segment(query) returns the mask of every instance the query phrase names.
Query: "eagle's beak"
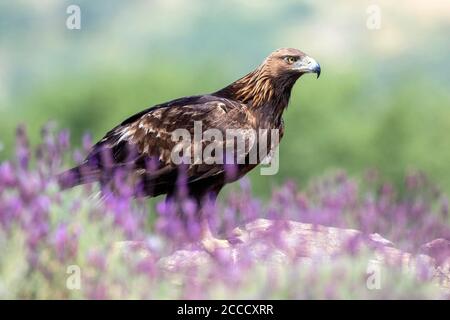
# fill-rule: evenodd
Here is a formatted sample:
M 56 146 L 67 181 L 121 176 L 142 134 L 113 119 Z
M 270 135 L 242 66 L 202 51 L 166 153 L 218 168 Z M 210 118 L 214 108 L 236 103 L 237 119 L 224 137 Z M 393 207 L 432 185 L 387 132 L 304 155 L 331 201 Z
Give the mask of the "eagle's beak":
M 313 73 L 317 74 L 317 78 L 319 77 L 321 72 L 321 68 L 317 61 L 312 58 L 308 56 L 305 56 L 305 57 L 297 61 L 296 64 L 295 69 L 302 73 Z

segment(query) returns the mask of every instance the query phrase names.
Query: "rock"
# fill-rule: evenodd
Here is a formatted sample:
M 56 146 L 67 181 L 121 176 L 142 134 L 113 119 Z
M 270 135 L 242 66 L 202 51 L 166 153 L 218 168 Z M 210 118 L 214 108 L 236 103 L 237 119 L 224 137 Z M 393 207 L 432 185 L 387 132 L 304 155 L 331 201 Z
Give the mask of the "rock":
M 445 239 L 440 238 L 429 242 L 425 244 L 421 247 L 421 251 L 425 254 L 430 256 L 435 259 L 437 264 L 442 266 L 442 265 L 450 263 L 450 241 Z
M 187 270 L 200 267 L 204 268 L 220 261 L 231 264 L 248 258 L 254 262 L 277 265 L 283 265 L 292 261 L 304 263 L 320 260 L 330 260 L 341 255 L 356 254 L 360 252 L 368 252 L 371 256 L 370 260 L 387 266 L 400 268 L 404 271 L 438 283 L 444 290 L 450 290 L 450 258 L 450 241 L 443 239 L 437 239 L 422 246 L 421 254 L 416 255 L 396 249 L 394 244 L 378 234 L 365 235 L 358 230 L 337 228 L 290 221 L 279 221 L 263 219 L 257 219 L 232 232 L 239 235 L 229 241 L 234 244 L 228 249 L 222 249 L 212 255 L 200 248 L 187 250 L 181 249 L 174 252 L 170 255 L 160 259 L 158 263 L 161 268 L 169 273 Z M 142 258 L 146 256 L 144 246 L 140 243 L 127 241 L 115 247 L 127 251 L 136 247 Z

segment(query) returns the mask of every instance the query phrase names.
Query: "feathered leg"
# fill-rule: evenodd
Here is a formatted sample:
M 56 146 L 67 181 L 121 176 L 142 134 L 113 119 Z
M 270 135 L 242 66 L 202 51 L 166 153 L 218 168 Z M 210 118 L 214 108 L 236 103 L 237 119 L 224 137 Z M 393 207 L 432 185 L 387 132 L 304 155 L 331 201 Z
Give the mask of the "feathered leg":
M 199 213 L 201 233 L 200 237 L 200 242 L 202 246 L 207 252 L 212 253 L 219 249 L 223 249 L 232 247 L 228 240 L 216 238 L 211 230 L 209 219 L 209 212 L 207 212 L 208 208 L 210 209 L 214 209 L 216 204 L 216 200 L 219 192 L 222 186 L 221 186 L 213 190 L 209 190 L 201 195 L 197 194 L 196 198 L 199 206 Z
M 207 252 L 212 253 L 219 249 L 224 249 L 232 247 L 228 240 L 216 238 L 211 231 L 208 219 L 202 219 L 201 224 L 201 239 L 200 241 L 202 246 Z

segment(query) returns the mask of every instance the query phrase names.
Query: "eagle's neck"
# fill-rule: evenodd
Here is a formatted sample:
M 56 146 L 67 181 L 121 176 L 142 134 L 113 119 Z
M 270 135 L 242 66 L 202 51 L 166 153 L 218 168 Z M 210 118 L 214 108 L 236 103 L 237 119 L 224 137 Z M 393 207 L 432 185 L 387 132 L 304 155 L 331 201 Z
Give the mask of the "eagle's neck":
M 235 100 L 247 105 L 256 113 L 260 116 L 262 121 L 279 122 L 283 112 L 289 102 L 292 88 L 299 76 L 296 74 L 289 74 L 273 77 L 265 67 L 262 66 L 214 94 L 228 99 Z

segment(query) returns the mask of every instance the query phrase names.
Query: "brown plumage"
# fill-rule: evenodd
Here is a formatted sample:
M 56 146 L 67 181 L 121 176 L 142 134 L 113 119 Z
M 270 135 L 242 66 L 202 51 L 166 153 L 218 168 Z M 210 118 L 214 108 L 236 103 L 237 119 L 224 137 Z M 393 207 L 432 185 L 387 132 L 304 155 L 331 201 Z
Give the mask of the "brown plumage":
M 138 186 L 140 195 L 151 196 L 166 194 L 170 197 L 175 195 L 180 169 L 171 160 L 171 152 L 177 143 L 171 139 L 172 132 L 177 129 L 185 129 L 193 135 L 195 121 L 202 121 L 202 132 L 211 129 L 218 129 L 225 136 L 226 129 L 237 129 L 244 130 L 273 129 L 280 129 L 280 138 L 284 131 L 282 113 L 288 104 L 292 88 L 297 79 L 304 73 L 313 73 L 320 74 L 320 66 L 312 59 L 297 49 L 283 48 L 272 53 L 257 69 L 226 87 L 212 94 L 185 97 L 157 105 L 132 116 L 111 130 L 94 146 L 84 162 L 79 166 L 61 174 L 59 178 L 62 189 L 85 183 L 96 182 L 107 183 L 117 169 L 126 168 Z M 227 183 L 239 179 L 258 164 L 238 164 L 233 175 L 228 175 L 225 165 L 199 163 L 184 167 L 187 188 L 190 196 L 194 197 L 200 203 L 208 195 L 212 198 L 216 197 L 222 187 Z M 203 148 L 207 145 L 207 141 L 202 141 Z M 249 150 L 242 156 L 247 158 Z

